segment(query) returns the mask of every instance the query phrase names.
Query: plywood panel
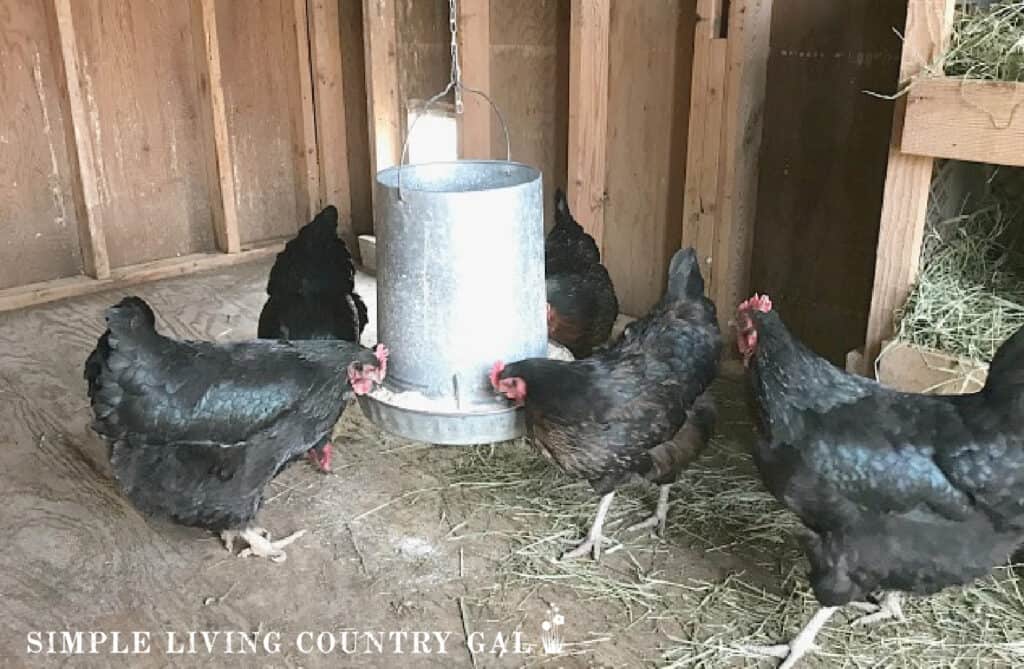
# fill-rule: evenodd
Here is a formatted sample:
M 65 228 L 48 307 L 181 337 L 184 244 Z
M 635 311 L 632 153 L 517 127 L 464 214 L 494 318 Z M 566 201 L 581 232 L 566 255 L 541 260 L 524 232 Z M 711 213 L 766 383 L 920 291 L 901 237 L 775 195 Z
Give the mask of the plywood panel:
M 565 187 L 567 166 L 569 58 L 569 0 L 492 0 L 490 11 L 492 97 L 505 116 L 511 136 L 512 159 L 539 168 L 543 174 L 546 227 L 553 225 L 552 195 L 555 187 Z M 505 150 L 504 134 L 497 119 L 492 124 L 492 155 L 503 158 Z
M 232 153 L 241 240 L 243 244 L 292 235 L 305 220 L 308 196 L 301 111 L 301 93 L 298 77 L 299 70 L 293 1 L 236 2 L 221 0 L 217 7 L 222 73 Z M 308 57 L 308 46 L 302 57 Z
M 604 261 L 614 281 L 622 312 L 642 316 L 660 297 L 664 289 L 669 258 L 680 245 L 692 51 L 695 17 L 694 3 L 677 0 L 619 0 L 612 3 L 611 16 L 607 169 L 607 203 L 605 212 Z
M 352 230 L 353 235 L 371 234 L 373 230 L 369 141 L 367 131 L 367 115 L 362 4 L 362 0 L 339 0 L 342 61 L 343 101 L 345 108 L 348 172 L 350 183 Z M 358 253 L 356 249 L 349 248 L 351 252 Z
M 0 0 L 0 62 L 4 63 L 0 76 L 0 232 L 0 289 L 25 283 L 75 275 L 82 271 L 76 227 L 77 219 L 72 195 L 58 73 L 59 69 L 49 33 L 45 6 L 42 2 L 28 3 L 17 0 Z
M 864 90 L 892 92 L 897 79 L 901 42 L 892 27 L 903 27 L 907 3 L 872 0 L 826 3 L 811 0 L 775 0 L 768 71 L 764 136 L 752 270 L 753 289 L 768 292 L 794 332 L 815 349 L 839 364 L 848 350 L 862 344 L 870 298 L 893 103 L 863 94 Z
M 403 100 L 403 109 L 409 101 L 423 101 L 437 93 L 448 83 L 450 74 L 450 53 L 449 6 L 448 0 L 400 0 L 397 4 L 398 22 L 400 94 Z
M 95 175 L 99 209 L 112 267 L 214 250 L 208 187 L 205 171 L 204 148 L 197 119 L 198 109 L 190 3 L 141 0 L 120 3 L 84 0 L 71 3 L 85 107 L 94 150 L 91 164 L 82 167 Z

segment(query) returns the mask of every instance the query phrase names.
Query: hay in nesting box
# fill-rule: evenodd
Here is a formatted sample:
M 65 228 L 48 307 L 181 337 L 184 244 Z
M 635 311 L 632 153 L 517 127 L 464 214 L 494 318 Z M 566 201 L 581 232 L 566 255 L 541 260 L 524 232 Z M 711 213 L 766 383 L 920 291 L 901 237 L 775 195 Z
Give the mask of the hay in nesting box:
M 960 76 L 973 79 L 1010 81 L 1024 81 L 1024 0 L 998 2 L 987 9 L 970 7 L 957 11 L 949 48 L 943 58 L 943 71 L 948 76 Z
M 984 362 L 990 361 L 998 347 L 1024 324 L 1024 247 L 1022 237 L 1024 219 L 1020 205 L 993 193 L 976 211 L 928 227 L 923 248 L 918 280 L 906 304 L 897 314 L 897 339 L 925 348 Z

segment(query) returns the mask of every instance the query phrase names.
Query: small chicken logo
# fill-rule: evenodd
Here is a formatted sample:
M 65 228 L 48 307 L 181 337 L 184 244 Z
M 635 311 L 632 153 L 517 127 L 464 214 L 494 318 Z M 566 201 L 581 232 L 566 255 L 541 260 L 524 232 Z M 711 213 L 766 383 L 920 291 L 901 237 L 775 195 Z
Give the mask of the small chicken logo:
M 552 605 L 549 609 L 546 618 L 541 625 L 541 639 L 544 652 L 548 655 L 557 655 L 563 653 L 564 640 L 558 628 L 565 624 L 564 616 L 559 612 L 558 606 Z

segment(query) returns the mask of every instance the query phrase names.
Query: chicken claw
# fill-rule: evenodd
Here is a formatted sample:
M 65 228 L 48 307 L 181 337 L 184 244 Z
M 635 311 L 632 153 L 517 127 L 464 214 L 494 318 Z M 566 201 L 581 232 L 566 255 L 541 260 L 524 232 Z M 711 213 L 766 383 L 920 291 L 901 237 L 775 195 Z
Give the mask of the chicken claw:
M 651 535 L 659 538 L 664 536 L 667 522 L 668 500 L 671 484 L 660 486 L 659 497 L 655 513 L 644 520 L 632 525 L 624 530 L 628 533 L 651 528 L 657 528 Z
M 740 650 L 759 655 L 774 657 L 784 660 L 777 669 L 792 669 L 804 655 L 816 648 L 814 641 L 821 629 L 838 609 L 840 607 L 821 607 L 804 627 L 790 643 L 767 646 L 741 646 Z
M 234 541 L 236 537 L 241 538 L 248 544 L 248 548 L 243 549 L 237 556 L 241 558 L 252 556 L 268 558 L 272 561 L 277 563 L 285 561 L 288 555 L 281 549 L 297 540 L 307 532 L 304 528 L 282 539 L 275 541 L 270 541 L 270 533 L 266 529 L 255 527 L 249 527 L 242 530 L 226 530 L 221 533 L 221 537 L 228 552 L 233 552 Z
M 901 603 L 901 592 L 886 592 L 878 604 L 855 602 L 850 605 L 869 612 L 869 613 L 852 621 L 852 626 L 869 625 L 889 620 L 901 622 L 905 620 Z
M 602 545 L 604 538 L 602 531 L 603 524 L 614 497 L 614 491 L 605 495 L 601 500 L 593 523 L 586 539 L 574 549 L 565 553 L 560 557 L 558 561 L 569 561 L 582 556 L 591 551 L 595 562 L 599 561 Z

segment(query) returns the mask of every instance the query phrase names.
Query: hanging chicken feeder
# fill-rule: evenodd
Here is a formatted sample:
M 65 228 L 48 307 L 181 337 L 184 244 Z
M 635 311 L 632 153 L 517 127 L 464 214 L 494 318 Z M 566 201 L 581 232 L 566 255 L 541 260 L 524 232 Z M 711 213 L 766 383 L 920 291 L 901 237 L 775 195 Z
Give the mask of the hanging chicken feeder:
M 388 371 L 383 387 L 359 399 L 363 411 L 377 426 L 404 437 L 444 445 L 479 444 L 513 439 L 524 433 L 522 412 L 494 394 L 487 376 L 494 361 L 546 356 L 547 341 L 542 182 L 540 170 L 509 160 L 508 130 L 499 111 L 495 109 L 506 133 L 506 160 L 469 160 L 404 165 L 406 146 L 399 165 L 378 172 L 375 185 L 378 339 L 390 348 Z M 453 77 L 457 109 L 461 107 L 460 88 Z

